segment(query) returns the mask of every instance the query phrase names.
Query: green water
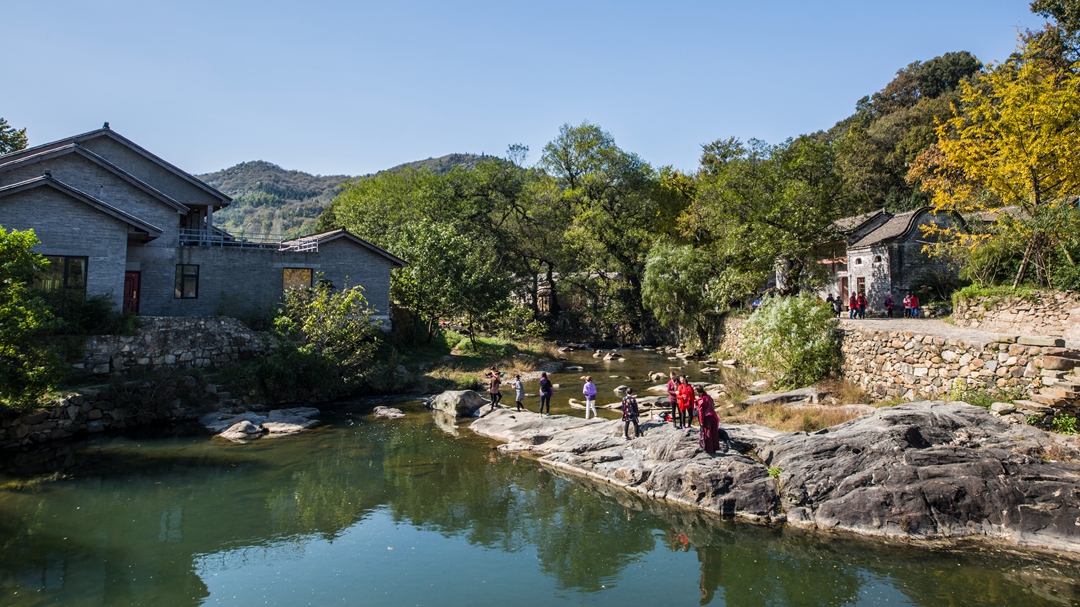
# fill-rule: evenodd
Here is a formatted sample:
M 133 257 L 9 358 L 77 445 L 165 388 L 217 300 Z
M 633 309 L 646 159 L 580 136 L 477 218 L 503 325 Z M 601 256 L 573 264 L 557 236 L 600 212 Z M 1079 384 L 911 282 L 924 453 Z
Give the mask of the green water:
M 503 456 L 462 427 L 455 438 L 415 401 L 403 401 L 407 418 L 389 421 L 370 417 L 371 402 L 343 405 L 325 417 L 327 425 L 300 436 L 237 445 L 202 436 L 117 437 L 58 446 L 29 455 L 6 456 L 3 479 L 25 483 L 0 490 L 0 605 L 389 605 L 723 605 L 738 606 L 823 605 L 1078 605 L 1077 564 L 1068 561 L 975 548 L 936 551 L 724 521 L 546 472 L 533 460 Z M 630 385 L 644 386 L 643 371 L 667 360 L 644 356 L 617 367 Z M 617 385 L 603 364 L 581 357 L 605 392 Z M 569 413 L 564 399 L 580 389 L 564 374 L 555 378 L 565 386 L 555 407 Z

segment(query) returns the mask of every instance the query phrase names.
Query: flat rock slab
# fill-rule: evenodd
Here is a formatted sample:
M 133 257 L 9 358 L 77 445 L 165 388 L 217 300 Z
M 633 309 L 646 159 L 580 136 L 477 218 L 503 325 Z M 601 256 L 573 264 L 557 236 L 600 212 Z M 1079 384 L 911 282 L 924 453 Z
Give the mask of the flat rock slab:
M 807 399 L 816 404 L 822 392 L 819 389 L 812 387 L 805 388 L 784 392 L 777 392 L 757 394 L 749 397 L 741 403 L 745 405 L 756 405 L 772 403 L 783 403 Z
M 726 516 L 735 516 L 757 520 L 772 520 L 781 516 L 775 482 L 764 465 L 735 451 L 710 456 L 699 449 L 696 430 L 677 430 L 670 424 L 644 423 L 645 436 L 628 441 L 623 438 L 623 423 L 618 420 L 591 420 L 559 415 L 548 417 L 498 410 L 473 423 L 470 428 L 477 434 L 505 442 L 499 449 L 511 452 L 527 452 L 539 457 L 541 462 L 552 467 L 602 480 L 656 498 L 671 500 Z M 759 435 L 753 442 L 763 444 L 770 438 Z M 748 437 L 756 433 L 752 428 L 743 433 Z
M 534 455 L 547 466 L 634 491 L 651 498 L 671 500 L 717 514 L 761 521 L 786 521 L 801 527 L 842 530 L 870 535 L 924 539 L 983 537 L 1029 546 L 1080 552 L 1080 464 L 1054 462 L 1049 455 L 1077 457 L 1076 442 L 1023 424 L 1012 424 L 984 409 L 961 403 L 926 401 L 873 410 L 870 415 L 811 434 L 782 432 L 754 426 L 723 426 L 731 449 L 709 457 L 697 445 L 697 429 L 677 430 L 670 424 L 644 422 L 645 437 L 624 441 L 622 422 L 560 416 L 544 417 L 500 409 L 471 424 L 473 432 L 503 442 L 500 450 Z M 754 451 L 760 459 L 748 457 Z
M 781 435 L 758 451 L 768 465 L 780 469 L 781 500 L 790 523 L 811 527 L 846 530 L 864 534 L 928 539 L 985 536 L 1022 544 L 1080 552 L 1080 464 L 1050 462 L 1047 454 L 1069 446 L 1056 437 L 1026 425 L 1009 424 L 984 409 L 965 404 L 924 401 L 880 409 L 872 415 L 836 426 L 824 433 Z

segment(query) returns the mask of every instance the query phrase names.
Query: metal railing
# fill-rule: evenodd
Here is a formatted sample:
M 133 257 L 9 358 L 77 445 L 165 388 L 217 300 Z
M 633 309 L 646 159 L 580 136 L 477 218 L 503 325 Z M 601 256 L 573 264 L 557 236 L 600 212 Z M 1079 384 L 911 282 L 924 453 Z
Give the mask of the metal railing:
M 179 232 L 179 246 L 212 246 L 238 248 L 252 248 L 299 252 L 318 252 L 318 237 L 305 237 L 288 240 L 263 236 L 249 237 L 235 237 L 219 230 L 211 231 L 197 229 L 181 228 Z

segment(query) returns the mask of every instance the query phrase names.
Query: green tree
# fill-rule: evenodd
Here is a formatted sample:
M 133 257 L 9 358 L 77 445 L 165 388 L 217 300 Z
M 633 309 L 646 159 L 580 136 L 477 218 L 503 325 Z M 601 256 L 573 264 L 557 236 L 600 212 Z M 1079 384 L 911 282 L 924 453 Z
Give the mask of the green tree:
M 793 294 L 816 281 L 820 273 L 819 248 L 837 238 L 831 224 L 849 209 L 842 198 L 842 185 L 834 166 L 834 152 L 829 145 L 813 137 L 804 136 L 774 147 L 753 139 L 746 145 L 733 138 L 714 142 L 704 146 L 700 169 L 697 202 L 681 219 L 682 228 L 701 243 L 701 249 L 714 256 L 718 278 L 714 284 L 722 291 L 716 294 L 719 301 L 737 300 L 764 283 L 773 271 L 779 269 L 777 287 L 783 293 Z
M 55 387 L 63 375 L 63 364 L 59 357 L 43 343 L 43 338 L 51 331 L 59 326 L 59 322 L 52 314 L 43 300 L 32 288 L 32 283 L 48 263 L 45 258 L 32 252 L 32 247 L 39 242 L 32 230 L 24 231 L 6 231 L 0 226 L 0 403 L 19 408 L 34 407 L 46 393 Z
M 690 245 L 678 245 L 669 240 L 665 239 L 657 243 L 649 253 L 644 276 L 643 293 L 644 303 L 659 322 L 692 330 L 701 347 L 708 347 L 717 311 L 725 302 L 718 301 L 716 295 L 718 289 L 710 284 L 716 274 L 708 256 L 702 254 Z
M 642 302 L 642 286 L 646 257 L 655 239 L 662 234 L 674 234 L 678 215 L 688 202 L 678 191 L 667 187 L 657 171 L 635 154 L 626 152 L 617 147 L 611 135 L 596 125 L 585 122 L 578 126 L 563 124 L 557 137 L 546 145 L 540 164 L 559 181 L 564 199 L 569 204 L 573 218 L 564 238 L 579 263 L 573 269 L 579 287 L 587 291 L 595 305 L 612 305 L 616 316 L 628 319 L 632 330 L 640 335 L 649 322 Z
M 10 126 L 4 118 L 0 117 L 0 155 L 21 150 L 27 147 L 28 141 L 26 135 L 26 129 L 16 129 Z

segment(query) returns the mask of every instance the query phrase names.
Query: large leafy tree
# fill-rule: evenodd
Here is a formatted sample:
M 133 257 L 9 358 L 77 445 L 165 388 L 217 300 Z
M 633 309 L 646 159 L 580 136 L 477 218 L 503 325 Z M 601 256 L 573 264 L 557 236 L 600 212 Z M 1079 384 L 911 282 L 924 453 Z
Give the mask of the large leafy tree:
M 733 138 L 705 145 L 702 157 L 697 202 L 682 219 L 684 231 L 702 243 L 701 252 L 714 256 L 717 275 L 717 289 L 727 286 L 726 292 L 715 295 L 722 300 L 737 300 L 765 282 L 770 273 L 779 268 L 777 287 L 783 293 L 793 294 L 815 281 L 820 270 L 817 262 L 820 247 L 835 238 L 832 222 L 850 210 L 844 202 L 840 178 L 834 168 L 834 153 L 831 146 L 813 137 L 805 136 L 777 146 L 754 140 L 745 145 Z
M 28 141 L 26 135 L 26 129 L 16 129 L 8 124 L 6 119 L 0 117 L 0 155 L 5 154 L 23 149 L 27 147 Z
M 607 300 L 622 308 L 636 334 L 644 330 L 648 322 L 642 302 L 642 287 L 646 256 L 657 236 L 666 233 L 674 233 L 678 214 L 688 201 L 675 189 L 670 188 L 658 172 L 638 156 L 618 148 L 610 134 L 595 125 L 585 122 L 577 126 L 564 124 L 556 138 L 545 146 L 540 165 L 556 178 L 562 187 L 562 196 L 571 209 L 572 221 L 566 233 L 567 244 L 574 250 L 579 262 L 575 272 L 581 287 L 587 290 L 592 288 L 591 298 L 595 301 Z
M 1050 265 L 1064 235 L 1059 228 L 1070 224 L 1046 220 L 1080 190 L 1080 75 L 1033 56 L 1031 52 L 1022 52 L 1020 59 L 1001 64 L 986 74 L 978 85 L 966 83 L 954 116 L 937 127 L 939 141 L 936 147 L 924 153 L 912 168 L 912 178 L 921 180 L 937 210 L 970 213 L 996 211 L 997 229 L 981 234 L 962 234 L 956 227 L 945 234 L 945 247 L 975 249 L 994 239 L 1007 237 L 1024 242 L 1022 257 L 1012 284 L 1019 285 L 1030 265 L 1034 264 L 1038 284 L 1051 284 Z

